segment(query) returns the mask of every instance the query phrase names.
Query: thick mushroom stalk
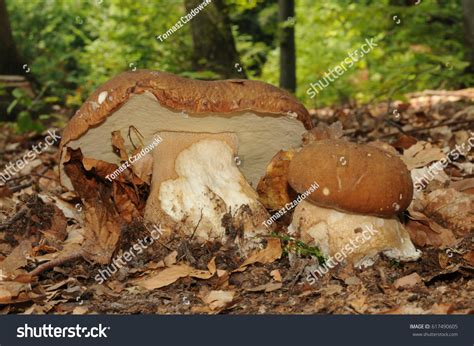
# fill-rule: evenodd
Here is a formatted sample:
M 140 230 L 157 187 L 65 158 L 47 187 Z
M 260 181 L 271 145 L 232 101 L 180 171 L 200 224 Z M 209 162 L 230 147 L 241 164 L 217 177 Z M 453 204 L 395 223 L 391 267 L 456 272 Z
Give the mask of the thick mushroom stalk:
M 296 207 L 289 230 L 290 235 L 297 237 L 309 245 L 318 246 L 326 258 L 333 257 L 338 261 L 344 260 L 358 267 L 371 265 L 378 254 L 383 253 L 390 258 L 406 261 L 419 259 L 420 254 L 411 241 L 408 233 L 396 217 L 390 218 L 382 218 L 374 216 L 351 214 L 320 207 L 305 201 Z
M 234 240 L 245 249 L 258 243 L 257 235 L 269 232 L 261 223 L 268 218 L 267 210 L 257 201 L 258 196 L 246 180 L 235 163 L 238 142 L 236 134 L 230 133 L 159 132 L 162 142 L 153 152 L 154 161 L 151 190 L 145 210 L 145 220 L 155 223 L 161 223 L 162 227 L 178 231 L 186 237 L 201 241 L 220 241 L 224 243 Z

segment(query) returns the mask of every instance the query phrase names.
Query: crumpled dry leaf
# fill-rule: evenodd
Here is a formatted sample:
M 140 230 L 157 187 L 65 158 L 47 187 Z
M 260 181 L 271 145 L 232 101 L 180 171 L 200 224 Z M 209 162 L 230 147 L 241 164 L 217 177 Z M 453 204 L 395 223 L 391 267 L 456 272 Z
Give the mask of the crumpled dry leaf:
M 432 162 L 440 160 L 446 156 L 440 148 L 434 147 L 430 142 L 420 141 L 415 144 L 406 150 L 404 152 L 401 158 L 404 162 L 409 170 L 425 166 Z
M 129 224 L 134 218 L 139 218 L 141 214 L 140 215 L 139 209 L 143 209 L 145 207 L 145 203 L 139 199 L 134 189 L 127 185 L 123 184 L 119 182 L 113 182 L 113 199 L 118 212 L 123 219 Z
M 37 295 L 30 291 L 31 288 L 29 284 L 22 283 L 18 282 L 8 281 L 0 282 L 0 304 L 9 304 L 25 302 L 37 297 Z
M 441 304 L 435 303 L 430 309 L 426 310 L 413 304 L 414 305 L 409 305 L 401 306 L 381 313 L 386 314 L 409 315 L 414 314 L 412 315 L 431 314 L 439 314 L 444 315 L 452 313 L 454 309 L 453 305 L 449 304 Z
M 55 204 L 51 204 L 54 209 L 54 213 L 51 219 L 51 226 L 46 230 L 42 231 L 46 238 L 58 242 L 63 242 L 67 235 L 66 227 L 67 229 L 67 220 L 63 213 Z
M 27 256 L 31 254 L 32 249 L 32 245 L 30 240 L 23 240 L 18 246 L 14 248 L 12 252 L 0 263 L 0 276 L 1 274 L 0 280 L 6 276 L 13 275 L 16 270 L 26 265 L 27 263 Z
M 451 189 L 439 189 L 428 194 L 425 198 L 423 213 L 434 220 L 438 223 L 455 231 L 458 235 L 462 235 L 466 234 L 474 229 L 474 196 Z
M 302 139 L 303 145 L 307 145 L 316 141 L 326 139 L 338 139 L 343 137 L 343 126 L 341 122 L 337 121 L 328 126 L 324 123 L 319 123 L 318 126 L 308 131 L 304 134 Z
M 261 291 L 267 292 L 271 292 L 279 289 L 282 287 L 282 283 L 280 282 L 274 283 L 276 282 L 270 282 L 266 284 L 265 284 L 250 288 L 245 289 L 246 291 L 253 292 L 263 292 Z
M 422 279 L 416 272 L 397 279 L 394 283 L 394 287 L 398 289 L 401 288 L 409 288 L 417 285 L 422 283 Z
M 259 263 L 266 264 L 271 263 L 277 259 L 281 257 L 282 252 L 281 243 L 278 238 L 268 238 L 267 245 L 264 250 L 257 251 L 252 254 L 244 261 L 239 268 L 233 271 L 241 271 L 245 270 L 248 265 L 255 263 Z
M 164 258 L 164 263 L 168 268 L 177 262 L 177 257 L 178 253 L 175 249 L 175 251 L 173 251 Z
M 111 142 L 115 153 L 118 153 L 118 155 L 122 161 L 127 161 L 128 157 L 127 152 L 125 146 L 125 142 L 122 136 L 120 131 L 113 131 L 112 134 L 112 138 Z
M 139 159 L 141 160 L 135 160 L 131 165 L 133 171 L 135 175 L 145 183 L 151 186 L 151 180 L 153 169 L 153 157 L 151 153 L 149 153 L 144 156 Z M 137 154 L 141 151 L 141 147 L 132 152 L 132 156 Z
M 474 250 L 471 250 L 463 256 L 463 258 L 467 263 L 473 267 L 474 267 Z
M 153 161 L 152 155 L 147 154 L 146 156 L 141 158 L 133 163 L 131 163 L 130 168 L 134 175 L 133 179 L 135 184 L 140 185 L 145 182 L 150 185 L 152 171 Z M 119 156 L 122 162 L 130 160 L 125 147 L 125 142 L 122 136 L 120 131 L 112 131 L 112 145 Z M 143 149 L 140 147 L 133 151 L 131 156 L 135 155 Z M 140 178 L 140 182 L 134 181 Z
M 49 253 L 39 256 L 34 257 L 35 261 L 39 262 L 43 262 L 53 260 L 62 257 L 66 257 L 76 252 L 80 251 L 82 243 L 84 242 L 84 236 L 85 230 L 82 228 L 71 228 L 68 232 L 68 236 L 62 245 L 62 249 L 60 251 Z
M 280 282 L 282 281 L 282 277 L 280 271 L 277 269 L 270 271 L 270 274 L 275 281 Z
M 111 192 L 108 186 L 100 182 L 94 177 L 89 177 L 86 173 L 81 161 L 82 157 L 80 150 L 74 151 L 68 149 L 68 152 L 72 151 L 70 160 L 64 166 L 67 173 L 76 191 L 84 202 L 84 211 L 85 229 L 83 250 L 84 256 L 87 260 L 101 264 L 108 264 L 115 250 L 121 234 L 121 225 L 124 221 L 117 212 L 114 204 L 111 198 Z
M 280 150 L 272 159 L 266 169 L 266 173 L 260 180 L 257 187 L 257 191 L 259 196 L 259 200 L 267 209 L 274 210 L 278 210 L 284 207 L 285 204 L 291 202 L 297 195 L 295 191 L 289 186 L 288 179 L 288 171 L 291 160 L 296 152 L 293 150 L 286 151 Z
M 229 305 L 233 300 L 235 295 L 235 291 L 213 290 L 205 294 L 204 293 L 201 297 L 204 303 L 208 304 L 211 310 L 216 310 L 221 309 Z
M 443 227 L 422 213 L 410 210 L 410 218 L 412 219 L 407 222 L 406 227 L 414 244 L 419 247 L 432 246 L 443 248 L 452 247 L 457 243 L 457 239 L 451 230 Z
M 215 257 L 208 263 L 208 271 L 204 270 L 195 269 L 184 263 L 171 266 L 163 270 L 158 272 L 139 279 L 135 281 L 135 284 L 146 289 L 151 290 L 167 286 L 175 282 L 179 279 L 185 277 L 192 277 L 200 279 L 208 279 L 212 277 L 216 273 L 215 264 Z
M 474 194 L 474 178 L 467 178 L 469 179 L 465 179 L 450 183 L 449 188 L 452 188 L 460 192 L 468 193 L 470 194 Z

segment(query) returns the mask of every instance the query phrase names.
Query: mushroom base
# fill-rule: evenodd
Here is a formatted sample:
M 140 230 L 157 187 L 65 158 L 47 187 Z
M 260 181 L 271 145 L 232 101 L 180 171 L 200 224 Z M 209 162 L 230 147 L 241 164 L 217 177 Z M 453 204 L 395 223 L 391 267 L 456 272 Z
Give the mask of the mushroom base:
M 245 179 L 237 167 L 234 159 L 237 153 L 237 137 L 231 133 L 221 133 L 215 134 L 203 133 L 159 132 L 162 142 L 153 153 L 154 162 L 152 187 L 145 211 L 145 220 L 160 225 L 165 229 L 180 232 L 184 237 L 202 242 L 217 241 L 223 243 L 236 242 L 244 252 L 253 248 L 261 241 L 261 235 L 269 233 L 262 223 L 269 216 L 266 210 L 257 200 L 258 196 Z
M 308 244 L 318 246 L 326 258 L 331 257 L 340 262 L 347 261 L 357 267 L 372 265 L 377 255 L 382 252 L 387 256 L 402 261 L 417 260 L 422 253 L 414 247 L 408 233 L 400 222 L 395 218 L 382 218 L 371 216 L 349 214 L 316 206 L 304 200 L 296 207 L 291 224 L 288 229 L 290 234 Z

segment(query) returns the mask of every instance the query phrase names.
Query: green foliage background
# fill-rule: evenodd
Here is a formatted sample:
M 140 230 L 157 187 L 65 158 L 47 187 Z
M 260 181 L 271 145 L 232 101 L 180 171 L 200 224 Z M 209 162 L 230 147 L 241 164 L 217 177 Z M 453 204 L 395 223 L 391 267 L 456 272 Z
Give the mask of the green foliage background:
M 298 96 L 309 108 L 351 101 L 366 102 L 373 100 L 399 97 L 409 91 L 440 88 L 460 88 L 474 84 L 474 75 L 463 72 L 467 66 L 463 32 L 462 11 L 458 0 L 423 0 L 416 6 L 391 6 L 389 0 L 331 0 L 296 0 L 296 31 Z M 162 43 L 155 37 L 166 31 L 186 12 L 182 0 L 54 0 L 35 1 L 23 0 L 6 0 L 15 39 L 22 56 L 37 81 L 48 88 L 45 92 L 51 102 L 57 102 L 68 107 L 77 108 L 94 88 L 119 72 L 136 68 L 156 69 L 192 76 L 191 65 L 192 42 L 188 24 Z M 277 1 L 261 0 L 228 0 L 234 34 L 245 71 L 250 78 L 279 84 Z M 380 45 L 312 100 L 306 93 L 310 83 L 319 80 L 326 71 L 342 62 L 349 52 L 361 46 L 367 38 L 375 38 Z M 400 24 L 396 24 L 394 17 L 401 19 Z

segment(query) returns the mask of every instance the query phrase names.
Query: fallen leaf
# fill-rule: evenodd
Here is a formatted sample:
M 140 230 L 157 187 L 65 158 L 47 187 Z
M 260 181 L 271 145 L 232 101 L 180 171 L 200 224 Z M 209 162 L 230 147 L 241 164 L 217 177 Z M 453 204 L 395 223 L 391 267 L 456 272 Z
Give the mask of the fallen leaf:
M 474 267 L 474 250 L 472 250 L 470 251 L 463 256 L 463 259 L 469 263 L 470 265 Z
M 430 142 L 420 141 L 405 150 L 401 158 L 404 162 L 409 170 L 425 166 L 432 162 L 440 160 L 446 156 L 441 149 L 433 146 Z
M 178 253 L 175 249 L 175 251 L 173 251 L 164 258 L 164 262 L 167 267 L 169 267 L 177 262 L 177 257 Z
M 186 264 L 180 264 L 174 265 L 156 273 L 154 273 L 144 278 L 135 281 L 135 284 L 146 289 L 151 290 L 167 286 L 175 282 L 179 279 L 185 277 L 192 277 L 200 279 L 208 279 L 212 277 L 216 273 L 215 266 L 215 257 L 208 263 L 208 271 L 193 268 Z
M 464 235 L 474 230 L 474 196 L 451 189 L 440 189 L 432 192 L 426 196 L 423 211 L 424 214 L 433 219 L 438 223 L 455 231 L 460 235 Z
M 87 307 L 77 306 L 77 308 L 76 306 L 72 312 L 73 315 L 83 315 L 87 313 L 88 312 L 88 308 Z
M 247 288 L 246 291 L 253 292 L 258 292 L 262 291 L 267 292 L 271 292 L 279 289 L 282 287 L 282 283 L 278 282 L 279 283 L 273 283 L 272 282 L 265 284 L 250 288 Z
M 450 183 L 449 188 L 452 188 L 458 191 L 466 193 L 474 194 L 474 178 L 467 178 L 469 179 L 465 179 Z
M 266 169 L 265 176 L 262 177 L 259 182 L 256 190 L 259 196 L 259 200 L 267 209 L 274 210 L 279 210 L 287 203 L 291 202 L 296 197 L 296 193 L 290 188 L 288 181 L 288 175 L 289 165 L 296 151 L 292 150 L 286 151 L 280 150 L 271 160 Z
M 398 289 L 401 288 L 408 288 L 413 287 L 423 282 L 420 276 L 416 273 L 412 273 L 412 274 L 402 277 L 394 281 L 394 287 Z
M 111 192 L 109 187 L 94 177 L 90 177 L 82 163 L 82 155 L 79 149 L 74 151 L 68 148 L 68 152 L 71 156 L 64 166 L 65 170 L 71 181 L 75 190 L 84 201 L 85 229 L 83 249 L 84 256 L 87 260 L 101 264 L 108 264 L 112 256 L 116 249 L 121 233 L 121 226 L 124 221 L 117 212 L 114 204 L 110 196 Z
M 270 274 L 275 281 L 280 282 L 282 281 L 282 277 L 280 271 L 277 269 L 270 271 Z
M 234 271 L 240 271 L 244 270 L 249 265 L 255 263 L 259 263 L 266 264 L 271 263 L 277 259 L 281 258 L 282 250 L 280 240 L 277 238 L 268 238 L 267 245 L 265 249 L 255 252 L 249 256 L 239 268 Z
M 4 275 L 4 276 L 8 275 L 12 275 L 15 271 L 15 270 L 24 266 L 27 264 L 27 256 L 31 254 L 32 248 L 32 243 L 28 240 L 23 240 L 18 246 L 13 249 L 12 253 L 5 258 L 0 264 L 0 274 Z
M 213 310 L 221 309 L 225 307 L 234 300 L 235 292 L 233 291 L 213 290 L 206 294 L 201 297 L 204 303 L 205 303 Z
M 415 245 L 419 247 L 432 246 L 440 248 L 445 248 L 454 246 L 458 242 L 452 231 L 441 226 L 420 212 L 411 211 L 409 216 L 411 220 L 408 220 L 406 227 L 411 239 Z

